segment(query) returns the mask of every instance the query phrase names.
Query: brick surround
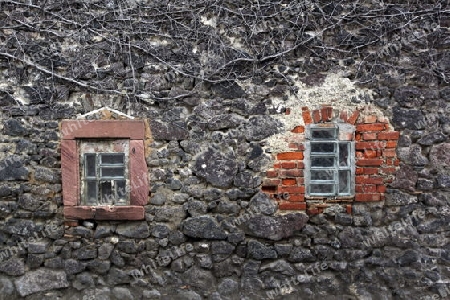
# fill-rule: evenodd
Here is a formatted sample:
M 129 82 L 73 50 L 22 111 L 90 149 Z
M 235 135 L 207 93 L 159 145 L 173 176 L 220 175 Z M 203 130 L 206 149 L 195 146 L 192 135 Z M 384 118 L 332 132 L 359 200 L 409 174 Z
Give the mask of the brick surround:
M 274 154 L 274 167 L 267 171 L 261 190 L 277 201 L 280 210 L 305 210 L 310 214 L 318 214 L 331 205 L 336 204 L 346 205 L 346 212 L 351 213 L 351 204 L 355 202 L 362 202 L 383 201 L 387 185 L 392 182 L 394 173 L 396 172 L 399 161 L 396 156 L 396 149 L 399 132 L 391 130 L 387 118 L 378 116 L 365 108 L 357 109 L 353 111 L 343 110 L 339 111 L 330 106 L 323 106 L 319 109 L 311 110 L 307 107 L 302 107 L 302 116 L 305 125 L 313 123 L 317 124 L 321 123 L 344 122 L 355 126 L 355 135 L 345 139 L 355 140 L 355 195 L 351 197 L 328 198 L 324 197 L 305 198 L 304 160 L 305 142 L 305 127 L 300 125 L 293 128 L 291 132 L 297 135 L 295 141 L 287 141 L 289 147 L 292 151 Z

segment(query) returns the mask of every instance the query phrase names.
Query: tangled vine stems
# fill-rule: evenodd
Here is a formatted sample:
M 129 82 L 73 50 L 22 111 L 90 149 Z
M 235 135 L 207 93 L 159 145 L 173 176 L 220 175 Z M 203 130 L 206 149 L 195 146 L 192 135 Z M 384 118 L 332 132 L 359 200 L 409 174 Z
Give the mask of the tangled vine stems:
M 448 48 L 449 38 L 447 29 L 449 10 L 445 1 L 326 1 L 318 0 L 296 1 L 208 1 L 90 0 L 69 1 L 1 0 L 0 5 L 0 56 L 5 63 L 0 68 L 8 70 L 4 75 L 15 80 L 15 85 L 28 84 L 52 87 L 55 83 L 70 84 L 75 89 L 122 95 L 144 99 L 178 99 L 194 94 L 198 83 L 217 84 L 230 81 L 251 79 L 263 82 L 275 77 L 287 84 L 292 84 L 292 76 L 329 70 L 351 64 L 355 66 L 347 76 L 362 83 L 374 84 L 386 73 L 404 72 L 399 65 L 403 53 L 416 49 L 423 54 L 417 62 L 441 83 L 448 82 L 449 70 L 437 63 L 444 49 Z M 191 80 L 186 92 L 173 96 L 162 87 L 158 89 L 147 75 L 164 73 L 168 82 Z

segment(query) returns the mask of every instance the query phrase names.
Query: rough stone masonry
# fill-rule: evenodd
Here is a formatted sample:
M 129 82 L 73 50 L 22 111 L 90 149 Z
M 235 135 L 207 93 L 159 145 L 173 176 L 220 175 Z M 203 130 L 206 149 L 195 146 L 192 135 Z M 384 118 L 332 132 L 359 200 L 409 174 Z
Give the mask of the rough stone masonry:
M 450 191 L 450 60 L 449 9 L 447 1 L 264 1 L 148 1 L 144 0 L 14 1 L 0 1 L 0 299 L 217 299 L 447 299 L 450 286 L 449 199 Z M 106 220 L 65 215 L 61 158 L 65 153 L 61 125 L 65 119 L 79 122 L 136 120 L 146 123 L 139 151 L 146 165 L 149 189 L 144 204 L 136 205 L 144 215 L 140 220 L 107 219 L 118 207 L 102 206 Z M 347 137 L 355 144 L 355 196 L 344 199 L 310 199 L 304 195 L 305 130 L 309 124 L 333 124 L 353 125 L 355 132 Z M 81 179 L 82 165 L 76 165 L 73 180 Z M 77 149 L 76 137 L 70 143 Z

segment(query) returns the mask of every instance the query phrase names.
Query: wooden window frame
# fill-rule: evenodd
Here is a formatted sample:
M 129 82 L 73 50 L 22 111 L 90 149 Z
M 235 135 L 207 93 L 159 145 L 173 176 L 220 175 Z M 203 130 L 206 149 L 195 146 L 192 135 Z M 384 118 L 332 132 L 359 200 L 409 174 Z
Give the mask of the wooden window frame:
M 62 136 L 61 149 L 62 192 L 64 208 L 64 215 L 66 219 L 123 220 L 141 220 L 145 219 L 145 211 L 144 207 L 148 202 L 149 189 L 148 176 L 148 170 L 145 158 L 144 144 L 145 134 L 145 123 L 141 120 L 63 120 L 61 124 L 61 130 Z M 129 169 L 130 191 L 130 205 L 112 206 L 114 205 L 91 206 L 81 205 L 80 184 L 81 177 L 80 168 L 80 158 L 77 140 L 95 139 L 99 140 L 114 139 L 129 139 Z

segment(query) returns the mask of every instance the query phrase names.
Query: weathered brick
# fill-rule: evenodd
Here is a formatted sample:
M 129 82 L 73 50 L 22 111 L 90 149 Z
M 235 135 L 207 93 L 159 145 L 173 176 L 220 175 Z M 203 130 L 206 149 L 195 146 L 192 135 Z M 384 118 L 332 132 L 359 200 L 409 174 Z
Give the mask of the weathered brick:
M 303 152 L 285 152 L 277 154 L 277 158 L 279 160 L 303 160 L 304 157 Z
M 296 179 L 291 178 L 287 178 L 282 180 L 282 185 L 293 186 L 291 185 L 296 185 L 297 183 Z
M 293 169 L 297 167 L 297 163 L 295 162 L 283 162 L 282 164 L 281 162 L 281 167 L 284 169 Z
M 384 161 L 381 159 L 359 159 L 356 163 L 357 166 L 380 166 L 382 165 Z
M 281 182 L 281 180 L 277 179 L 266 179 L 264 180 L 262 185 L 265 186 L 278 186 Z
M 346 210 L 348 214 L 352 214 L 352 205 L 350 204 L 348 205 L 346 205 Z
M 308 107 L 302 107 L 302 116 L 305 124 L 310 124 L 312 123 L 312 119 L 311 114 Z
M 363 133 L 363 140 L 376 140 L 377 138 L 377 134 L 375 133 Z
M 355 173 L 357 175 L 365 174 L 364 173 L 364 168 L 356 168 Z
M 353 124 L 355 124 L 357 119 L 358 119 L 360 113 L 359 110 L 355 110 L 347 121 L 347 123 L 355 125 Z
M 396 131 L 392 131 L 390 132 L 382 132 L 378 133 L 378 139 L 381 140 L 398 140 L 400 135 L 400 132 Z
M 314 110 L 313 109 L 312 116 L 314 123 L 319 123 L 321 119 L 320 111 L 318 110 Z
M 370 149 L 373 150 L 381 149 L 385 148 L 386 143 L 384 142 L 378 141 L 375 141 L 371 142 L 356 142 L 355 145 L 355 149 L 358 150 Z
M 378 174 L 379 170 L 379 168 L 372 168 L 366 167 L 365 169 L 364 167 L 364 172 L 361 174 L 369 175 Z
M 347 122 L 348 118 L 347 113 L 347 111 L 343 109 L 342 111 L 341 109 L 340 115 L 340 119 L 344 121 L 345 122 Z
M 332 107 L 330 106 L 325 106 L 321 108 L 322 121 L 325 122 L 327 122 L 331 120 L 332 116 Z
M 306 210 L 306 203 L 304 202 L 280 202 L 278 208 L 281 210 Z
M 295 169 L 292 169 L 288 170 L 283 170 L 280 175 L 281 175 L 282 178 L 291 177 L 302 177 L 303 175 L 303 170 Z
M 394 157 L 396 156 L 396 152 L 395 149 L 389 148 L 391 149 L 387 149 L 383 150 L 383 156 L 386 157 Z
M 356 126 L 356 130 L 360 132 L 366 132 L 377 131 L 381 131 L 386 129 L 386 124 L 382 123 L 374 123 L 372 124 L 361 124 Z
M 379 155 L 379 151 L 367 149 L 365 149 L 364 152 L 364 157 L 367 158 L 373 158 L 381 156 Z
M 391 140 L 392 141 L 387 141 L 386 146 L 386 148 L 396 148 L 397 144 L 397 141 Z
M 284 187 L 280 187 L 280 192 L 285 193 L 294 194 L 298 193 L 303 194 L 305 193 L 305 186 L 286 186 Z
M 291 132 L 296 133 L 303 133 L 305 131 L 305 127 L 303 126 L 296 126 L 295 128 L 291 130 Z
M 376 193 L 377 191 L 377 186 L 373 184 L 359 184 L 355 185 L 355 192 L 358 193 Z
M 303 194 L 290 194 L 289 197 L 289 201 L 294 202 L 304 202 L 305 200 L 305 195 Z
M 278 171 L 276 170 L 270 170 L 266 171 L 266 177 L 271 178 L 273 178 L 278 176 Z
M 288 147 L 291 149 L 299 150 L 298 149 L 298 143 L 289 143 Z
M 383 184 L 383 178 L 381 177 L 376 176 L 372 176 L 372 177 L 365 178 L 363 181 L 363 183 L 368 184 Z
M 355 197 L 355 201 L 365 202 L 374 201 L 380 201 L 380 195 L 379 193 L 375 193 L 373 194 L 356 194 Z
M 377 192 L 381 193 L 385 193 L 386 191 L 386 186 L 384 185 L 377 185 Z

